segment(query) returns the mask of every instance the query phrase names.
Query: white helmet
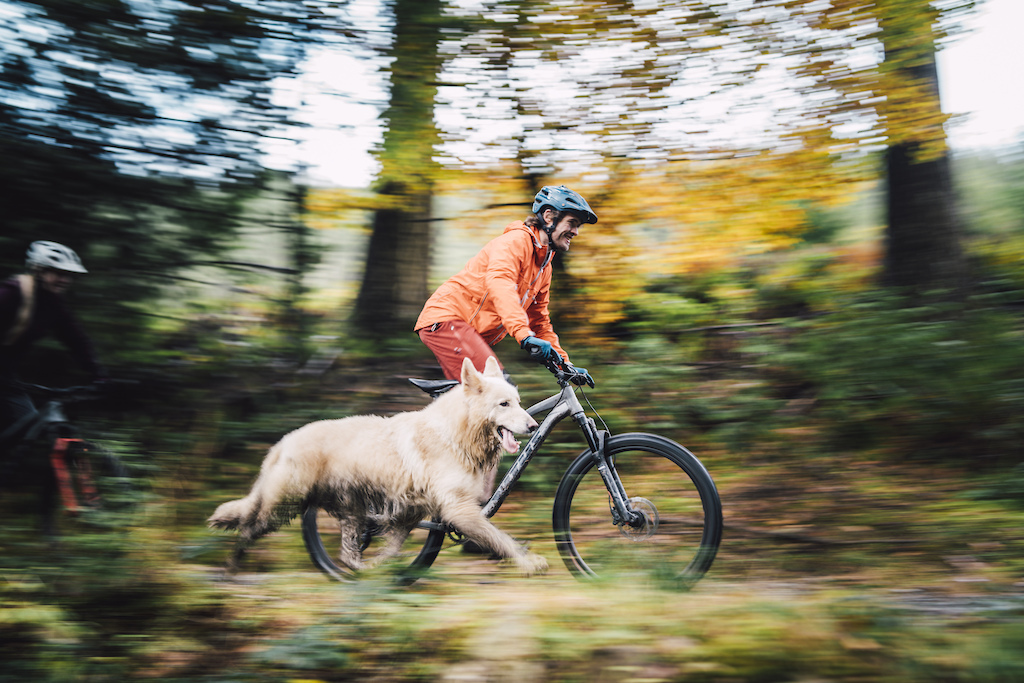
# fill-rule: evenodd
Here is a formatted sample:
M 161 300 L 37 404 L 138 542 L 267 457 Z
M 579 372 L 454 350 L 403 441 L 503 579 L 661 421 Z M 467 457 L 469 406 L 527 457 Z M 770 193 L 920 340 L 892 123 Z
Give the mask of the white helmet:
M 50 241 L 36 241 L 31 244 L 28 250 L 26 260 L 26 267 L 38 267 L 49 268 L 74 273 L 87 273 L 76 253 L 66 246 Z

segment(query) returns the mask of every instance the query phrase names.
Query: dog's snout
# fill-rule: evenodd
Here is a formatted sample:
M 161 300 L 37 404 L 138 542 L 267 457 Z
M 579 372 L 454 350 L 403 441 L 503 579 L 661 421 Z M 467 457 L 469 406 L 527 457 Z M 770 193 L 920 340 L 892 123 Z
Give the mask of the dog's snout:
M 529 429 L 529 433 L 533 433 L 539 428 L 539 424 L 536 421 L 532 421 L 532 424 L 530 424 Z

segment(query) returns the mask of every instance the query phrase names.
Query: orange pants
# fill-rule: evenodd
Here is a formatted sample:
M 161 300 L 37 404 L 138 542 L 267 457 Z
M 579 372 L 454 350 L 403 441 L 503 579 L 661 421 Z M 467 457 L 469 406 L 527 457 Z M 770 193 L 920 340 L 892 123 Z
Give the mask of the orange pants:
M 420 339 L 435 355 L 446 377 L 461 382 L 461 371 L 463 360 L 469 357 L 479 372 L 483 372 L 487 358 L 492 357 L 498 360 L 492 349 L 475 329 L 461 319 L 442 322 L 417 330 Z

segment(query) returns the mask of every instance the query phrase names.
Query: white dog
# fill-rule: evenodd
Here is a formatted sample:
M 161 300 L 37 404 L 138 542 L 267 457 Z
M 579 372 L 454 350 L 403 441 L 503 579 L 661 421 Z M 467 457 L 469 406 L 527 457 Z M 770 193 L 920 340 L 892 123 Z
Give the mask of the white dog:
M 268 453 L 248 497 L 221 504 L 208 521 L 211 527 L 239 530 L 240 537 L 228 568 L 235 570 L 248 545 L 280 525 L 281 517 L 274 512 L 282 502 L 308 501 L 327 510 L 340 520 L 342 539 L 339 560 L 355 571 L 364 567 L 358 542 L 371 514 L 375 521 L 384 516 L 387 544 L 373 563 L 394 555 L 419 521 L 437 515 L 465 535 L 505 558 L 511 558 L 526 576 L 547 569 L 545 558 L 528 552 L 481 514 L 478 498 L 490 470 L 497 465 L 503 450 L 514 454 L 519 446 L 513 435 L 535 431 L 537 423 L 520 405 L 517 389 L 505 380 L 495 359 L 490 358 L 482 375 L 467 358 L 462 366 L 461 383 L 419 411 L 399 413 L 391 417 L 359 416 L 310 423 L 284 436 Z

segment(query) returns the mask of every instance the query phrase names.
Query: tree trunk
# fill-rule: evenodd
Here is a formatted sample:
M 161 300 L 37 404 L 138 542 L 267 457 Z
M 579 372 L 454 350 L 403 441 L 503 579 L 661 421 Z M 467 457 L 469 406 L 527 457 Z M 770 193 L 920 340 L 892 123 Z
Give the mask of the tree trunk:
M 428 296 L 427 281 L 430 259 L 429 195 L 420 211 L 405 209 L 378 210 L 375 214 L 366 267 L 356 306 L 356 323 L 360 329 L 372 336 L 383 336 L 404 332 L 412 333 L 412 325 Z
M 389 106 L 383 117 L 387 126 L 379 158 L 382 166 L 378 193 L 394 199 L 389 208 L 380 210 L 375 215 L 365 271 L 354 315 L 355 326 L 371 337 L 381 338 L 405 332 L 412 334 L 412 326 L 428 295 L 428 277 L 430 262 L 430 207 L 437 165 L 433 158 L 438 135 L 433 119 L 437 77 L 441 64 L 438 47 L 441 36 L 442 0 L 395 0 L 395 36 L 392 48 L 391 87 Z
M 887 228 L 883 284 L 920 294 L 930 290 L 944 290 L 955 295 L 960 293 L 966 282 L 966 264 L 961 242 L 961 228 L 948 155 L 925 161 L 916 161 L 916 145 L 905 143 L 890 147 L 886 154 L 887 180 Z
M 963 229 L 955 194 L 948 149 L 945 143 L 934 41 L 907 49 L 905 41 L 893 40 L 893 35 L 883 32 L 886 48 L 886 62 L 895 66 L 895 72 L 903 82 L 914 86 L 909 97 L 899 101 L 894 93 L 890 121 L 890 146 L 886 154 L 887 186 L 887 234 L 882 281 L 885 285 L 904 289 L 914 295 L 940 291 L 955 297 L 961 294 L 966 283 L 966 260 L 961 241 Z M 902 134 L 903 127 L 917 132 L 908 136 Z M 931 32 L 931 26 L 918 30 Z
M 293 272 L 288 277 L 285 296 L 282 302 L 283 309 L 282 326 L 286 341 L 286 349 L 297 364 L 301 365 L 308 360 L 309 351 L 307 344 L 309 333 L 309 315 L 301 308 L 301 303 L 308 290 L 303 279 L 318 260 L 313 247 L 310 233 L 311 229 L 302 216 L 305 211 L 308 189 L 301 185 L 292 185 L 287 194 L 288 204 L 288 212 L 281 224 L 285 233 L 287 254 L 290 268 Z

